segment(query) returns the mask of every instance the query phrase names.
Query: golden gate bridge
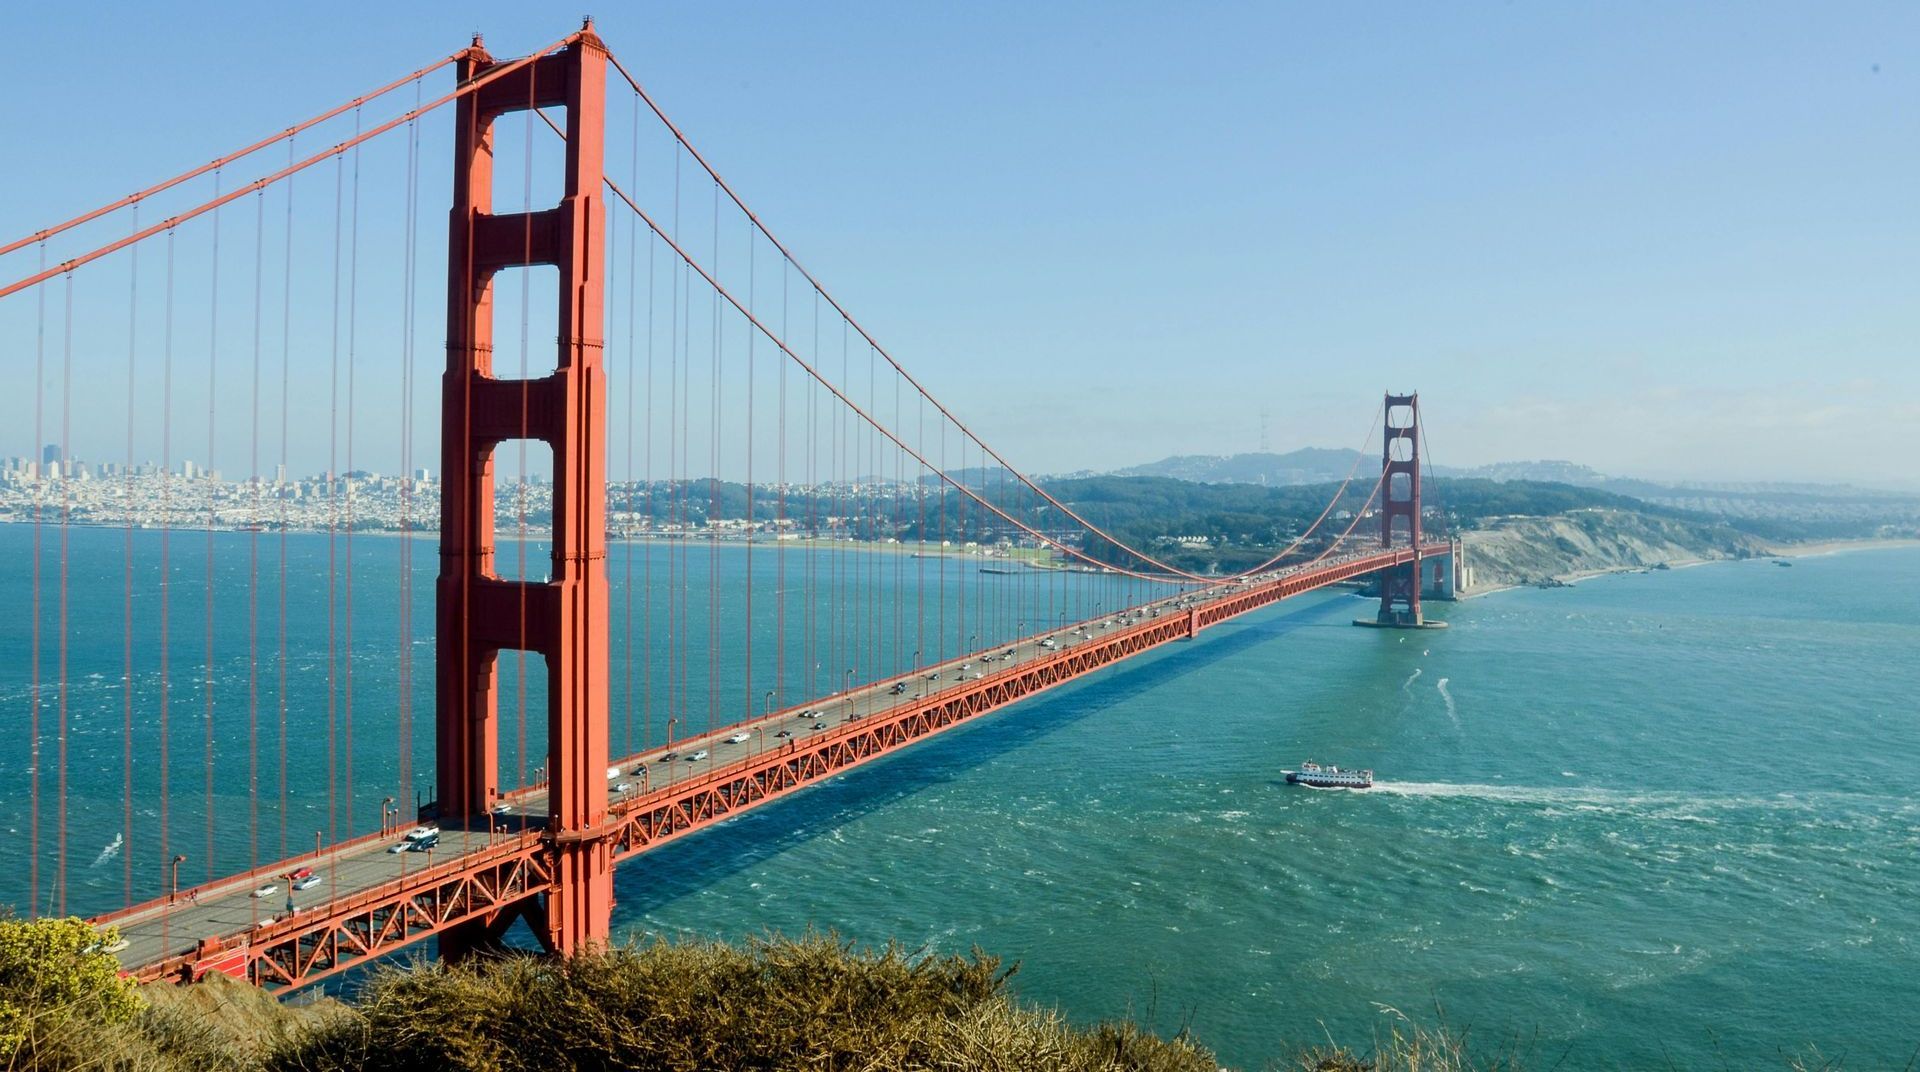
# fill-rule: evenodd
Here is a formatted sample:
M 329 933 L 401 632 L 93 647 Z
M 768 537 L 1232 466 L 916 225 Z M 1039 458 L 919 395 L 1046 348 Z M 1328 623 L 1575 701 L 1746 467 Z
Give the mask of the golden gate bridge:
M 115 955 L 141 980 L 229 973 L 271 988 L 301 987 L 431 937 L 453 959 L 500 945 L 517 923 L 562 954 L 609 940 L 614 868 L 652 848 L 1047 690 L 1302 593 L 1366 577 L 1379 586 L 1374 626 L 1423 627 L 1422 593 L 1452 590 L 1458 545 L 1426 531 L 1418 396 L 1388 393 L 1376 412 L 1381 468 L 1347 474 L 1311 524 L 1269 559 L 1229 576 L 1191 572 L 1123 539 L 1015 467 L 934 396 L 794 258 L 588 25 L 541 50 L 507 61 L 472 46 L 207 164 L 0 247 L 0 327 L 33 338 L 32 459 L 13 474 L 32 528 L 30 599 L 5 626 L 29 678 L 6 702 L 29 783 L 23 912 L 84 912 L 124 937 Z M 416 467 L 433 395 L 416 395 L 421 275 L 439 266 L 421 190 L 437 137 L 451 162 L 438 483 Z M 85 677 L 116 681 L 84 702 L 116 716 L 119 801 L 76 787 L 71 755 Z M 73 816 L 118 825 L 119 897 L 74 884 Z M 124 420 L 124 461 L 93 471 L 73 461 L 76 409 Z M 119 575 L 120 630 L 76 623 L 76 571 Z M 414 646 L 432 647 L 432 775 L 415 782 Z M 431 633 L 414 619 L 414 537 L 438 521 Z M 325 476 L 289 483 L 291 430 L 325 419 Z M 368 572 L 373 485 L 390 494 L 383 529 L 400 533 L 392 577 Z M 325 518 L 325 559 L 288 551 L 296 513 Z M 73 547 L 76 531 L 119 531 L 121 561 L 104 567 Z M 211 483 L 182 453 L 190 442 L 208 461 L 245 455 L 245 478 Z M 739 551 L 741 614 L 722 614 L 723 555 Z M 289 596 L 324 563 L 324 600 L 289 614 Z M 386 483 L 357 468 L 377 442 L 403 475 Z M 556 340 L 550 372 L 532 367 L 536 327 Z M 550 480 L 529 481 L 529 447 L 550 452 Z M 368 762 L 369 738 L 393 745 L 392 763 Z M 545 543 L 548 573 L 536 579 L 526 556 Z M 202 749 L 198 761 L 176 741 L 183 721 Z M 198 591 L 176 579 L 188 563 L 202 570 Z M 304 819 L 325 815 L 308 849 Z M 135 462 L 158 441 L 158 466 Z

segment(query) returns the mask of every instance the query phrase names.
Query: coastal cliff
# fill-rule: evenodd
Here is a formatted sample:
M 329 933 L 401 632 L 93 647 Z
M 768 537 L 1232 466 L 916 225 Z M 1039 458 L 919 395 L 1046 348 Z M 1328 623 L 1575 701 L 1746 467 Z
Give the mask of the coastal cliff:
M 1489 518 L 1463 535 L 1467 563 L 1474 583 L 1468 594 L 1517 585 L 1551 584 L 1606 571 L 1652 568 L 1716 560 L 1748 558 L 1771 553 L 1770 547 L 1758 538 L 1724 525 L 1656 516 L 1631 510 L 1603 507 L 1572 510 L 1551 516 L 1513 516 Z

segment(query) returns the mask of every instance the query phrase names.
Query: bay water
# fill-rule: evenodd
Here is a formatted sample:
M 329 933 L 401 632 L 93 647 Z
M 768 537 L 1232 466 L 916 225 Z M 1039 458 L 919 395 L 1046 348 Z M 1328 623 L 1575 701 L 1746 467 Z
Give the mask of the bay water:
M 1894 549 L 1596 578 L 1568 589 L 1512 590 L 1435 609 L 1450 629 L 1406 634 L 1350 627 L 1368 605 L 1342 591 L 1303 596 L 1028 702 L 633 861 L 617 874 L 618 935 L 743 937 L 816 928 L 943 953 L 978 947 L 1022 963 L 1015 989 L 1082 1022 L 1130 1014 L 1165 1032 L 1188 1026 L 1228 1064 L 1247 1067 L 1327 1037 L 1362 1047 L 1406 1017 L 1573 1068 L 1775 1066 L 1812 1048 L 1853 1068 L 1904 1067 L 1920 1042 L 1920 610 L 1920 550 Z M 182 885 L 274 856 L 285 829 L 295 852 L 318 832 L 359 833 L 403 784 L 431 792 L 431 542 L 413 541 L 413 621 L 402 635 L 395 607 L 401 539 L 356 538 L 354 608 L 327 584 L 328 538 L 290 535 L 289 786 L 283 823 L 276 761 L 281 660 L 272 626 L 250 653 L 249 623 L 277 621 L 279 536 L 174 534 L 170 570 L 169 851 L 185 852 Z M 69 535 L 67 911 L 94 912 L 158 891 L 157 534 L 76 529 Z M 6 840 L 0 902 L 53 908 L 59 614 L 52 537 L 43 532 L 38 756 L 31 746 L 32 561 L 28 526 L 0 526 L 0 820 Z M 750 621 L 770 627 L 772 574 L 761 557 L 752 620 L 743 602 L 744 548 L 683 555 L 678 582 L 721 639 L 714 665 L 620 685 L 615 732 L 657 741 L 670 712 L 721 725 L 749 696 L 698 711 Z M 1136 595 L 1098 577 L 1054 579 L 1049 610 L 1009 597 L 984 614 L 996 582 L 958 560 L 934 560 L 933 591 L 971 592 L 973 625 L 957 624 L 949 602 L 922 624 L 873 625 L 891 663 L 913 664 L 907 646 L 1032 629 L 1042 613 L 1079 615 Z M 339 785 L 343 654 L 310 629 L 333 590 L 338 620 L 353 622 L 356 785 Z M 1286 787 L 1280 771 L 1307 759 L 1375 768 L 1380 784 L 1367 793 Z M 813 670 L 774 667 L 760 640 L 756 678 L 830 693 L 844 668 L 816 651 Z M 842 591 L 887 607 L 909 569 L 848 570 Z M 408 777 L 400 777 L 400 651 L 412 653 Z M 526 743 L 503 741 L 503 768 L 537 764 L 543 736 L 531 717 Z M 664 619 L 664 589 L 628 633 L 644 653 Z M 30 892 L 31 786 L 41 791 L 39 888 Z M 134 822 L 123 822 L 126 721 L 134 723 Z M 503 711 L 520 695 L 516 661 L 506 658 Z M 209 785 L 203 756 L 209 726 L 217 755 Z M 204 613 L 209 558 L 218 605 Z M 267 760 L 249 768 L 248 734 Z M 127 601 L 138 635 L 126 651 Z

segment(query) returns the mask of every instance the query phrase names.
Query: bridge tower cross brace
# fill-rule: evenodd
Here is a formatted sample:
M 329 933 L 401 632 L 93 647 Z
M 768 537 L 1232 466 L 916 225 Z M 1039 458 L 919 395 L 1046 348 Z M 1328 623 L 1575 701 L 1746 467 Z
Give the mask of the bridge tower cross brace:
M 1383 485 L 1381 497 L 1381 547 L 1391 550 L 1396 544 L 1396 529 L 1406 532 L 1413 561 L 1382 571 L 1380 578 L 1380 603 L 1377 620 L 1382 625 L 1417 626 L 1424 624 L 1420 600 L 1422 527 L 1419 415 L 1418 392 L 1404 395 L 1386 394 L 1383 416 Z
M 457 100 L 449 248 L 448 359 L 443 381 L 441 562 L 436 591 L 436 797 L 440 821 L 456 824 L 481 820 L 498 797 L 498 655 L 501 650 L 527 650 L 544 656 L 548 676 L 549 824 L 554 879 L 544 911 L 527 913 L 543 943 L 563 953 L 606 940 L 612 901 L 612 848 L 605 843 L 609 657 L 605 530 L 606 380 L 602 364 L 605 207 L 603 181 L 606 50 L 589 25 L 568 46 L 496 79 Z M 504 580 L 494 570 L 493 458 L 497 446 L 514 439 L 538 439 L 552 447 L 554 496 L 551 579 L 545 583 Z M 498 271 L 532 264 L 558 268 L 558 361 L 554 373 L 537 379 L 498 379 L 493 368 L 493 282 Z M 565 108 L 565 175 L 558 205 L 524 214 L 492 212 L 493 126 L 499 116 L 532 108 Z M 498 65 L 477 38 L 457 64 L 462 83 Z M 487 926 L 442 935 L 443 950 L 455 956 L 485 939 Z

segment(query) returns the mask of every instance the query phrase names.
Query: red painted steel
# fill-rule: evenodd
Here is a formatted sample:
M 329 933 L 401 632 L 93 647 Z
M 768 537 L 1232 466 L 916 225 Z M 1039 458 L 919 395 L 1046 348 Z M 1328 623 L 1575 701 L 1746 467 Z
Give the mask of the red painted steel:
M 603 144 L 606 49 L 588 26 L 563 51 L 543 57 L 459 100 L 456 116 L 454 203 L 450 222 L 448 364 L 443 386 L 441 571 L 437 591 L 437 804 L 440 819 L 456 823 L 481 816 L 497 797 L 497 657 L 500 650 L 524 649 L 544 655 L 548 673 L 550 824 L 556 877 L 543 938 L 561 952 L 606 939 L 612 896 L 611 863 L 599 831 L 605 819 L 604 773 L 608 754 L 608 590 L 605 561 L 606 379 L 602 368 L 604 251 Z M 549 582 L 503 581 L 493 567 L 492 460 L 497 445 L 514 438 L 542 439 L 552 447 L 554 472 L 553 563 Z M 503 113 L 560 106 L 566 110 L 565 186 L 557 207 L 529 213 L 492 212 L 492 127 Z M 502 268 L 537 264 L 559 268 L 557 368 L 537 380 L 500 380 L 492 367 L 492 283 Z M 495 62 L 477 44 L 458 60 L 462 82 L 483 75 Z M 473 933 L 449 939 L 456 956 Z
M 140 982 L 200 977 L 211 950 L 223 950 L 223 971 L 271 988 L 302 987 L 435 934 L 447 935 L 475 925 L 485 929 L 516 917 L 521 907 L 553 886 L 550 852 L 537 831 L 504 839 L 488 848 L 411 875 L 341 897 L 322 907 L 264 920 L 250 931 L 202 939 L 191 949 L 139 967 L 131 975 Z M 237 971 L 226 961 L 237 956 L 244 967 Z
M 1412 562 L 1416 553 L 1427 556 L 1449 554 L 1450 543 L 1432 543 L 1327 562 L 1262 583 L 1244 583 L 1208 603 L 1179 614 L 1164 613 L 1080 644 L 905 702 L 826 732 L 712 771 L 699 779 L 617 803 L 592 839 L 612 862 L 624 862 L 652 848 L 1001 708 L 1241 615 L 1328 585 Z M 225 946 L 245 950 L 247 979 L 272 988 L 303 986 L 431 936 L 476 946 L 492 939 L 523 914 L 537 929 L 553 925 L 537 902 L 544 894 L 551 904 L 565 879 L 552 837 L 542 830 L 491 840 L 485 847 L 441 865 L 350 894 L 308 911 L 264 921 L 251 931 L 212 937 Z M 180 952 L 135 970 L 142 981 L 181 977 L 202 959 L 197 950 Z M 285 873 L 296 861 L 284 861 L 259 870 L 260 874 Z M 152 901 L 97 922 L 152 910 Z M 753 722 L 772 724 L 791 717 L 789 710 Z
M 0 298 L 22 291 L 164 232 L 170 232 L 182 224 L 263 189 L 406 124 L 455 100 L 465 100 L 477 94 L 487 85 L 533 62 L 533 57 L 526 57 L 478 74 L 471 82 L 463 78 L 457 89 L 265 176 L 131 234 L 0 287 Z M 578 40 L 581 35 L 577 32 L 549 47 L 560 48 Z
M 1421 476 L 1419 451 L 1418 392 L 1405 395 L 1386 394 L 1383 415 L 1381 545 L 1385 550 L 1395 548 L 1397 533 L 1406 532 L 1405 546 L 1414 549 L 1411 561 L 1382 571 L 1379 579 L 1380 603 L 1377 619 L 1380 623 L 1418 626 L 1424 621 L 1420 601 L 1422 526 Z M 1396 413 L 1404 411 L 1404 423 L 1397 423 Z

